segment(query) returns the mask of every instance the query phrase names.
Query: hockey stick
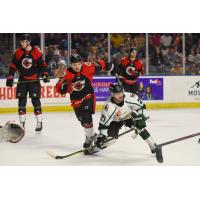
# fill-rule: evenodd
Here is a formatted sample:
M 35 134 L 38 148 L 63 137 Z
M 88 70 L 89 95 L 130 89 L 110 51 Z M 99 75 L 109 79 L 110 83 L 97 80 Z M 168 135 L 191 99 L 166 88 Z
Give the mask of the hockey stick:
M 121 87 L 123 87 L 121 82 L 120 79 L 119 75 L 116 73 L 115 76 L 118 83 Z
M 95 145 L 93 145 L 93 146 L 87 149 L 84 149 L 84 148 L 80 150 L 76 151 L 72 153 L 61 156 L 62 155 L 57 155 L 50 151 L 47 151 L 47 154 L 53 158 L 58 159 L 62 159 L 66 158 L 82 153 L 86 150 L 90 150 L 95 148 L 99 148 Z M 118 138 L 136 129 L 134 128 L 136 127 L 132 128 L 118 135 Z M 105 141 L 105 144 L 111 141 L 117 139 L 115 138 L 109 138 L 109 139 Z
M 26 83 L 37 82 L 41 80 L 45 80 L 42 78 L 40 78 L 35 80 L 21 81 L 13 82 L 13 84 L 20 84 L 23 83 L 21 84 Z M 56 79 L 56 77 L 49 77 L 49 79 Z
M 159 163 L 163 163 L 164 159 L 163 161 L 162 148 L 162 147 L 170 144 L 178 142 L 184 140 L 194 137 L 199 136 L 200 134 L 200 132 L 199 132 L 197 133 L 196 133 L 186 136 L 179 138 L 163 143 L 156 145 L 156 149 L 155 150 L 156 154 L 156 158 Z

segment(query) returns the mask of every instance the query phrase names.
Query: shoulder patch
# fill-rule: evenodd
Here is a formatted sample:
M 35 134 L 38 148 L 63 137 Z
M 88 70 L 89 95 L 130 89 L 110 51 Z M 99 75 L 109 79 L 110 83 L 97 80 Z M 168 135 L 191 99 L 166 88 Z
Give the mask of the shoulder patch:
M 104 108 L 107 112 L 109 108 L 109 104 L 106 104 L 104 107 Z

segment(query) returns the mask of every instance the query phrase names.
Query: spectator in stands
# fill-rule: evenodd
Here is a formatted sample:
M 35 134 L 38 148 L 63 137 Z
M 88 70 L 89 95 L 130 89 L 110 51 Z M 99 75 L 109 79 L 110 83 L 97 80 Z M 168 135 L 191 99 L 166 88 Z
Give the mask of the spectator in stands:
M 115 49 L 118 49 L 122 43 L 123 43 L 124 39 L 121 34 L 113 33 L 112 35 L 111 33 L 111 38 L 110 38 L 113 45 Z
M 115 66 L 119 66 L 117 65 L 121 62 L 120 61 L 123 57 L 127 57 L 129 55 L 126 50 L 124 44 L 121 44 L 118 52 L 113 55 L 112 58 L 112 62 L 113 62 Z
M 140 51 L 145 48 L 145 36 L 142 32 L 141 34 L 136 35 L 134 39 L 133 40 L 135 44 L 134 46 L 136 46 L 139 51 Z
M 7 74 L 8 76 L 9 69 L 8 68 L 1 58 L 0 59 L 0 78 L 6 78 Z
M 172 37 L 170 34 L 163 34 L 161 37 L 161 41 L 160 42 L 162 46 L 166 48 L 170 46 L 172 43 L 173 38 Z
M 60 53 L 61 52 L 57 49 L 55 50 L 54 51 L 52 59 L 48 62 L 48 72 L 50 76 L 54 76 L 54 72 L 55 70 L 58 66 L 58 61 L 63 60 L 64 60 Z
M 154 33 L 151 38 L 152 40 L 152 45 L 156 47 L 159 47 L 160 46 L 160 42 L 161 38 L 160 39 L 160 34 L 156 34 Z
M 194 49 L 192 49 L 191 48 L 190 53 L 188 57 L 188 61 L 191 63 L 195 63 L 195 57 L 196 57 Z

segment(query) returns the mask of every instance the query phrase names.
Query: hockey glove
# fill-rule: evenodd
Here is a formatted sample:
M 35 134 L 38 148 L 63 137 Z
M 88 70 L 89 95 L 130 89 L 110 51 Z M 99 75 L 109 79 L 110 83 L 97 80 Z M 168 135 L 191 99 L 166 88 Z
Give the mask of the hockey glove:
M 67 93 L 68 89 L 68 85 L 66 79 L 65 81 L 61 82 L 63 81 L 60 81 L 56 84 L 57 92 L 61 94 L 62 95 Z
M 142 129 L 146 127 L 146 124 L 144 115 L 140 114 L 135 118 L 135 125 L 137 129 Z
M 12 87 L 13 86 L 13 82 L 14 78 L 13 75 L 9 75 L 7 78 L 6 83 L 7 88 L 8 87 Z
M 44 73 L 42 76 L 43 82 L 45 83 L 50 82 L 49 76 L 48 73 Z

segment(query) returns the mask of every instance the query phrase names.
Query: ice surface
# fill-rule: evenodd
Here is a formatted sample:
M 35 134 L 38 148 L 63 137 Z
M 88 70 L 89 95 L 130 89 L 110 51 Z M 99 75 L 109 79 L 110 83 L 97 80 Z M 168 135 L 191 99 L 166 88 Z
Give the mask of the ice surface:
M 62 154 L 67 154 L 81 149 L 85 136 L 82 128 L 75 116 L 74 113 L 67 112 L 65 113 L 44 113 L 43 116 L 44 129 L 41 135 L 36 135 L 34 131 L 36 124 L 35 115 L 31 113 L 27 114 L 26 127 L 26 135 L 18 144 L 4 143 L 0 143 L 0 165 L 84 165 L 112 165 L 120 165 L 124 166 L 129 165 L 200 165 L 200 144 L 197 143 L 199 136 L 163 147 L 164 164 L 157 163 L 156 158 L 150 152 L 149 148 L 145 142 L 138 136 L 135 140 L 130 137 L 131 133 L 128 134 L 122 137 L 113 145 L 97 154 L 90 156 L 86 156 L 82 154 L 69 158 L 61 160 L 57 160 L 53 159 L 46 154 L 47 149 Z M 150 117 L 147 123 L 147 128 L 157 143 L 160 143 L 200 131 L 199 123 L 200 115 L 200 109 L 170 109 L 166 110 L 152 110 L 147 112 Z M 18 116 L 15 114 L 0 114 L 0 124 L 3 124 L 7 121 L 14 120 L 18 121 Z M 100 113 L 96 113 L 94 116 L 94 121 L 95 129 L 97 130 Z M 123 127 L 121 131 L 125 130 Z

